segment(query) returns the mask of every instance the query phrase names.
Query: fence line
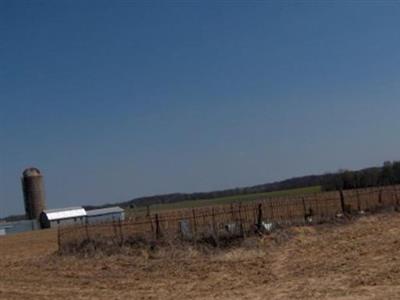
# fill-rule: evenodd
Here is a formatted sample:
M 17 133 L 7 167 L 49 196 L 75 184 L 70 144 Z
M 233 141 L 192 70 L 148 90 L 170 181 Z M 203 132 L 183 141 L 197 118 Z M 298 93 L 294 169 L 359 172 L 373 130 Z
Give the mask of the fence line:
M 196 241 L 203 238 L 212 237 L 217 241 L 221 238 L 234 235 L 243 236 L 258 231 L 268 229 L 271 224 L 278 224 L 282 226 L 309 224 L 314 224 L 331 220 L 347 215 L 379 210 L 385 208 L 397 208 L 400 203 L 400 186 L 390 186 L 320 193 L 312 195 L 292 197 L 261 199 L 246 203 L 233 203 L 226 205 L 217 205 L 209 207 L 190 208 L 151 214 L 133 221 L 132 220 L 109 223 L 77 225 L 66 227 L 59 227 L 58 232 L 58 243 L 60 249 L 90 241 L 101 241 L 105 243 L 121 246 L 128 242 L 138 239 L 158 240 L 164 238 L 177 238 Z

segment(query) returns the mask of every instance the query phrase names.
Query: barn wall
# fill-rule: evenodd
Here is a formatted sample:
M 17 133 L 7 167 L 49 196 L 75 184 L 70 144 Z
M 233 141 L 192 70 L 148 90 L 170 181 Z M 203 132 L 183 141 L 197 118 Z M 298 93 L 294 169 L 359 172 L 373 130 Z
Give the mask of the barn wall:
M 87 216 L 87 221 L 89 224 L 98 223 L 103 223 L 115 221 L 123 221 L 124 219 L 124 212 L 120 213 L 112 213 L 103 215 L 93 216 Z
M 0 230 L 2 230 L 7 234 L 12 234 L 25 232 L 40 229 L 39 221 L 35 220 L 21 220 L 21 221 L 2 223 L 0 226 Z
M 71 218 L 58 220 L 54 220 L 50 221 L 50 227 L 52 228 L 60 226 L 70 225 L 79 224 L 84 224 L 84 217 L 79 217 L 75 218 Z

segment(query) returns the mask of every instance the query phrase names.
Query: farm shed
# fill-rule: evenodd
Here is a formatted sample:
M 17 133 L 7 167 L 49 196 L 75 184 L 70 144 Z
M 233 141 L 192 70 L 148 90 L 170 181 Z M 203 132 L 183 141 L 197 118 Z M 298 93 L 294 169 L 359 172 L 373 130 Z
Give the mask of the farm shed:
M 56 227 L 60 225 L 64 225 L 83 224 L 85 220 L 86 216 L 86 210 L 82 207 L 71 207 L 69 208 L 55 209 L 49 210 L 45 210 L 41 213 L 40 218 L 40 223 L 42 228 L 49 228 Z
M 86 219 L 88 224 L 89 223 L 91 224 L 95 223 L 99 223 L 117 221 L 123 221 L 125 218 L 125 214 L 123 209 L 119 207 L 111 207 L 107 208 L 90 210 L 86 211 L 87 215 Z
M 0 226 L 0 235 L 5 235 L 24 232 L 29 231 L 40 229 L 39 222 L 35 220 L 22 220 L 18 221 L 1 223 Z
M 7 234 L 7 230 L 11 227 L 10 226 L 4 223 L 5 224 L 1 224 L 0 227 L 0 236 L 3 236 Z

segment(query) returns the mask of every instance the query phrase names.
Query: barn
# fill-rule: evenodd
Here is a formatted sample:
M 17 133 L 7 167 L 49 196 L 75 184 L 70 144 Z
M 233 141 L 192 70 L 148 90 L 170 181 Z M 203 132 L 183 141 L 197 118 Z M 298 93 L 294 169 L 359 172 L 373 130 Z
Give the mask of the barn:
M 7 229 L 10 227 L 3 224 L 1 224 L 0 227 L 0 236 L 6 235 L 7 231 Z
M 45 210 L 40 214 L 40 223 L 42 228 L 51 228 L 56 227 L 60 225 L 65 225 L 84 224 L 86 219 L 86 210 L 82 207 L 70 207 L 68 208 Z
M 19 233 L 34 230 L 40 229 L 39 221 L 35 220 L 21 220 L 17 221 L 0 223 L 0 236 L 4 235 Z
M 87 223 L 91 224 L 118 221 L 123 221 L 125 218 L 125 214 L 123 209 L 119 207 L 108 207 L 108 208 L 89 210 L 86 211 L 87 216 L 86 217 Z

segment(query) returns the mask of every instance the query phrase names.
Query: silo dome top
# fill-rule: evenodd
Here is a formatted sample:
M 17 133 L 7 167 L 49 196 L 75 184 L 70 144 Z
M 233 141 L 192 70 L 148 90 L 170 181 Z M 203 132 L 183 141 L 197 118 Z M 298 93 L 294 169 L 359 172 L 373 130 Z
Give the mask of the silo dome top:
M 37 168 L 31 167 L 32 168 L 28 168 L 24 170 L 23 175 L 25 177 L 41 176 L 41 172 Z

